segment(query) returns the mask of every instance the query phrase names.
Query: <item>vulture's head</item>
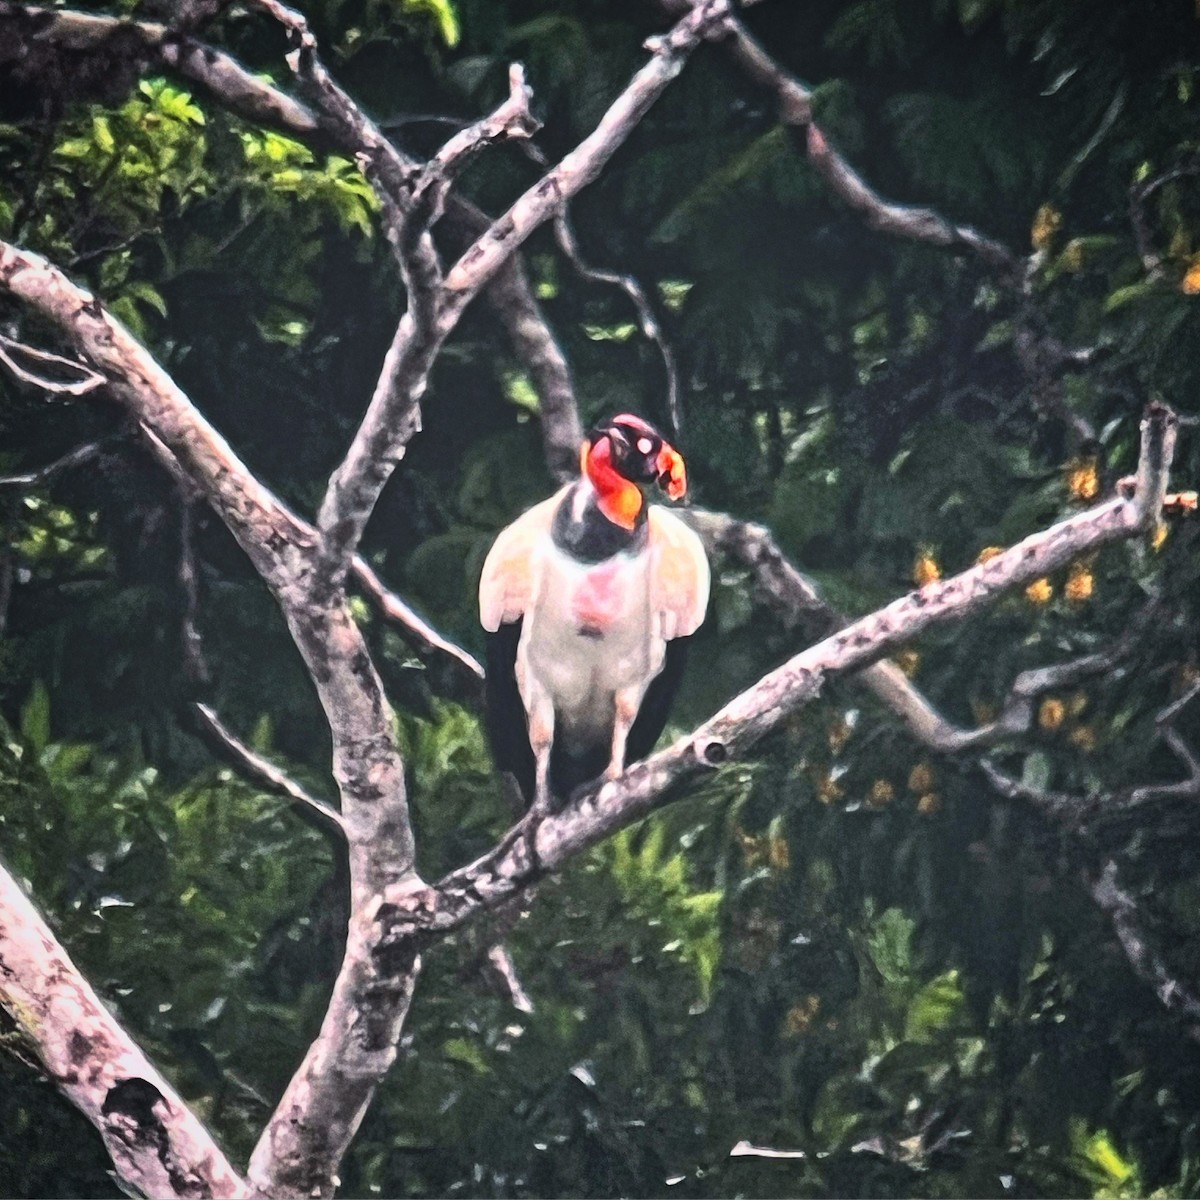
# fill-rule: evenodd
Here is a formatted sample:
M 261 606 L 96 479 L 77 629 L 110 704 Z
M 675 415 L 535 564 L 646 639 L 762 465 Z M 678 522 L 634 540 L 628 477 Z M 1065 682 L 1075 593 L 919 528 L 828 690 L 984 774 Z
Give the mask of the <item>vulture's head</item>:
M 583 474 L 599 486 L 614 475 L 626 486 L 633 484 L 640 489 L 657 485 L 672 500 L 683 498 L 687 489 L 685 464 L 682 457 L 653 426 L 639 417 L 629 414 L 621 414 L 596 426 L 588 435 L 582 448 L 581 463 Z

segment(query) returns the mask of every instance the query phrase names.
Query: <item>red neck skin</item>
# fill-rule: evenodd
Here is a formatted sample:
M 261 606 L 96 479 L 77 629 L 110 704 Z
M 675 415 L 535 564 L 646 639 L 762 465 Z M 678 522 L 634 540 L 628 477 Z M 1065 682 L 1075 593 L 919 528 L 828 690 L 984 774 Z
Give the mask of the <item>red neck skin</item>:
M 596 491 L 601 512 L 612 522 L 628 530 L 633 530 L 644 503 L 641 491 L 636 485 L 618 473 L 611 461 L 611 445 L 607 436 L 601 436 L 594 445 L 585 442 L 581 454 L 581 469 Z

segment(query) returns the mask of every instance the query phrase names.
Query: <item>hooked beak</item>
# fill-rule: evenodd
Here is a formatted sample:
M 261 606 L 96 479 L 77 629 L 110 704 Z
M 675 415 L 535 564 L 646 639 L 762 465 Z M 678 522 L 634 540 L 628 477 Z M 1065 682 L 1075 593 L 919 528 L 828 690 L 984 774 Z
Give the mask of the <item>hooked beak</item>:
M 664 442 L 658 456 L 656 465 L 659 471 L 658 483 L 671 500 L 678 500 L 686 494 L 687 488 L 685 463 L 681 455 L 673 448 Z

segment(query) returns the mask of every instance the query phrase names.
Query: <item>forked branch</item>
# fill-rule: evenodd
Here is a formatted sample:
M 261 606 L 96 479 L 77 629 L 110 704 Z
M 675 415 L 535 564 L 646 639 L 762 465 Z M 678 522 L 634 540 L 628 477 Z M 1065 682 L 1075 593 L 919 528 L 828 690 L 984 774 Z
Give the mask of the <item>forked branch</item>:
M 593 181 L 682 68 L 691 52 L 706 38 L 723 29 L 731 11 L 730 0 L 702 0 L 669 33 L 648 43 L 651 57 L 607 110 L 594 131 L 528 190 L 469 247 L 447 273 L 439 294 L 437 319 L 430 326 L 407 313 L 398 328 L 371 404 L 344 460 L 332 476 L 317 519 L 325 550 L 326 568 L 335 580 L 355 551 L 381 491 L 420 424 L 419 404 L 435 354 L 456 326 L 466 306 L 493 279 L 532 232 L 560 211 L 571 198 Z

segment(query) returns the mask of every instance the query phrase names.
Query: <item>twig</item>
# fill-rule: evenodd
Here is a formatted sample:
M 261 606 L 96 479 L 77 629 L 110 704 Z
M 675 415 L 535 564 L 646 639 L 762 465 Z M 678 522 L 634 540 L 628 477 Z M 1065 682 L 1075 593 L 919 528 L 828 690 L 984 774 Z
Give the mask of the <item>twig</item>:
M 1151 985 L 1164 1006 L 1185 1016 L 1189 1020 L 1188 1032 L 1193 1039 L 1200 1040 L 1200 994 L 1172 973 L 1161 950 L 1156 944 L 1142 917 L 1138 904 L 1129 893 L 1121 889 L 1116 863 L 1110 860 L 1104 866 L 1099 876 L 1088 880 L 1088 887 L 1096 903 L 1107 915 L 1130 964 L 1137 975 Z
M 1146 804 L 1167 800 L 1200 798 L 1200 760 L 1175 727 L 1174 722 L 1183 710 L 1200 692 L 1200 681 L 1188 689 L 1177 699 L 1166 706 L 1157 714 L 1155 724 L 1160 738 L 1181 762 L 1187 773 L 1186 778 L 1175 783 L 1144 785 L 1133 789 L 1111 807 L 1125 810 Z
M 353 574 L 365 593 L 388 621 L 395 625 L 403 638 L 426 657 L 439 654 L 451 660 L 459 668 L 457 672 L 471 691 L 477 694 L 484 677 L 484 668 L 472 655 L 446 638 L 421 617 L 400 597 L 385 586 L 371 567 L 361 556 L 355 556 L 352 565 Z
M 198 700 L 189 706 L 199 720 L 200 731 L 231 763 L 252 780 L 293 801 L 300 815 L 325 833 L 334 832 L 340 846 L 344 846 L 347 834 L 340 814 L 328 804 L 314 797 L 268 759 L 250 748 L 227 728 L 211 705 Z M 211 685 L 213 673 L 206 654 L 199 624 L 199 578 L 194 541 L 194 500 L 189 491 L 182 489 L 180 556 L 178 576 L 183 599 L 181 638 L 184 650 L 185 673 L 194 688 L 204 691 Z
M 106 380 L 102 374 L 82 364 L 44 350 L 39 349 L 0 334 L 0 362 L 18 379 L 47 392 L 78 397 L 104 385 Z M 19 355 L 45 365 L 51 365 L 79 373 L 79 378 L 71 380 L 54 380 L 23 367 L 14 355 Z
M 30 471 L 0 477 L 0 487 L 36 487 L 52 482 L 57 476 L 65 471 L 92 461 L 101 455 L 105 443 L 115 439 L 100 439 L 100 440 L 82 445 L 44 466 Z
M 322 830 L 335 832 L 341 844 L 345 844 L 347 833 L 341 814 L 325 802 L 313 796 L 275 764 L 249 747 L 227 728 L 210 705 L 196 701 L 192 706 L 202 723 L 202 728 L 240 771 L 270 790 L 286 797 L 296 804 L 301 815 L 312 815 Z
M 520 979 L 511 955 L 506 946 L 501 943 L 495 943 L 488 949 L 487 959 L 500 979 L 508 994 L 512 1005 L 519 1012 L 530 1014 L 535 1011 L 535 1006 L 525 990 Z
M 554 226 L 557 241 L 562 251 L 580 275 L 592 281 L 618 287 L 625 292 L 635 306 L 643 336 L 655 343 L 662 358 L 667 382 L 667 409 L 674 432 L 678 437 L 682 432 L 682 417 L 679 400 L 678 369 L 673 351 L 664 334 L 645 291 L 633 276 L 590 266 L 583 258 L 565 209 L 555 217 Z
M 0 504 L 0 643 L 6 633 L 16 571 L 17 556 L 12 541 L 15 532 L 14 525 L 18 504 L 17 496 L 11 495 Z
M 602 117 L 595 130 L 523 195 L 457 261 L 446 276 L 448 316 L 457 314 L 494 275 L 501 264 L 530 233 L 561 210 L 568 200 L 591 182 L 680 71 L 692 51 L 705 39 L 728 30 L 732 11 L 730 0 L 699 0 L 667 34 L 649 39 L 645 45 L 651 57 Z
M 1200 175 L 1200 161 L 1194 160 L 1181 163 L 1155 176 L 1131 186 L 1129 193 L 1129 213 L 1136 247 L 1144 268 L 1151 279 L 1158 278 L 1162 275 L 1165 259 L 1154 247 L 1153 238 L 1145 209 L 1146 203 L 1153 194 L 1164 186 L 1179 179 Z
M 481 149 L 508 140 L 530 138 L 542 125 L 528 109 L 532 94 L 525 81 L 524 67 L 516 62 L 509 67 L 509 98 L 488 117 L 463 129 L 452 137 L 423 168 L 413 190 L 413 205 L 422 212 L 424 223 L 431 225 L 440 217 L 451 185 L 467 164 Z
M 1026 803 L 1073 833 L 1080 833 L 1089 817 L 1096 811 L 1104 800 L 1100 794 L 1080 795 L 1034 787 L 1011 776 L 990 759 L 982 759 L 979 763 L 980 768 L 998 794 L 1008 800 Z

